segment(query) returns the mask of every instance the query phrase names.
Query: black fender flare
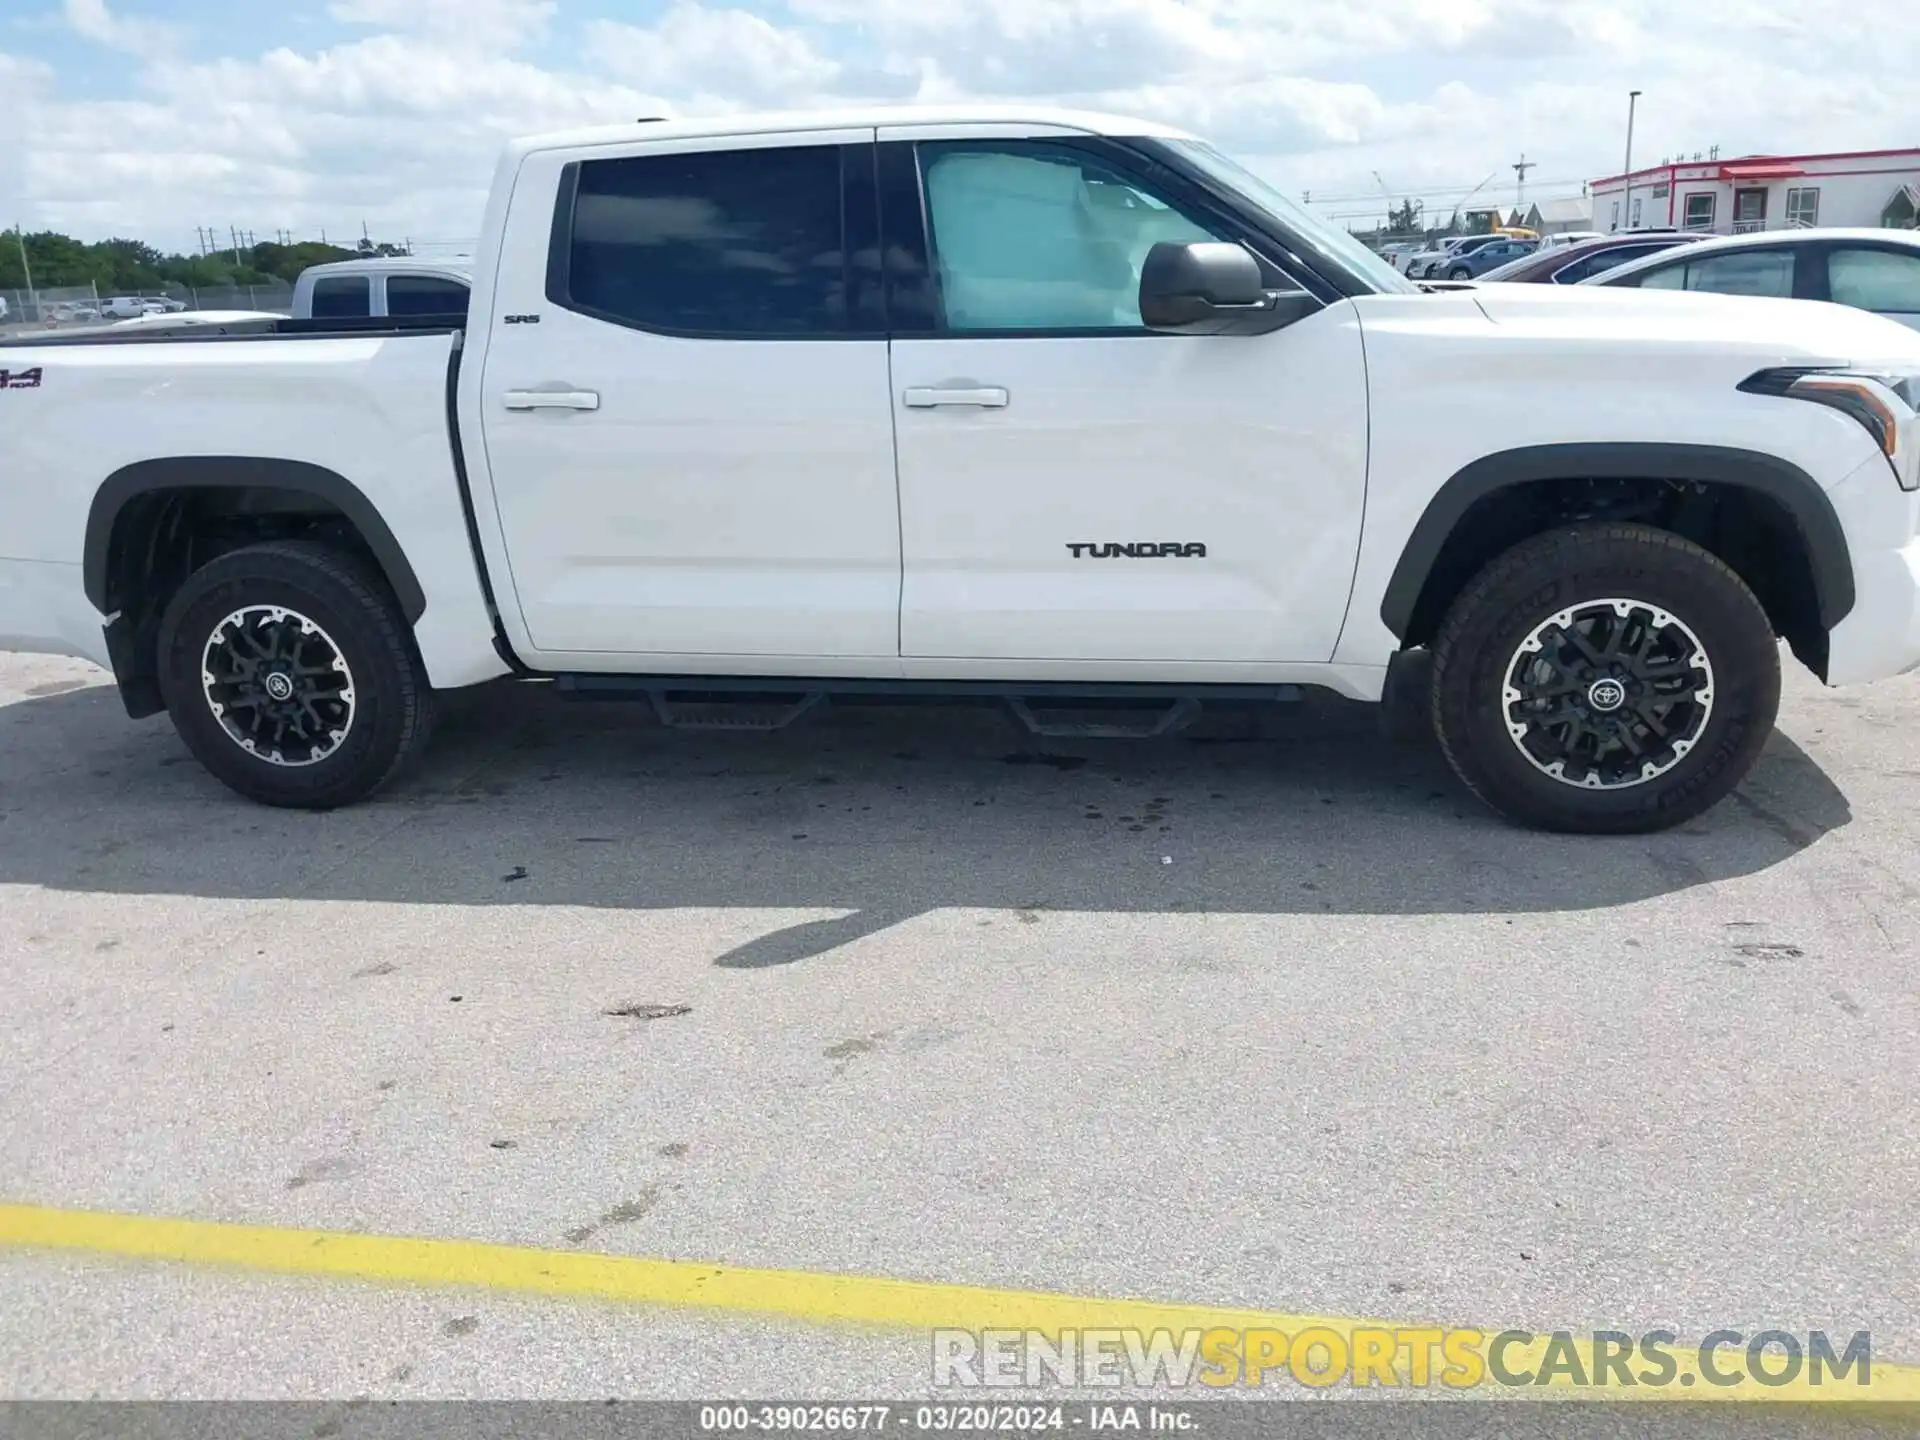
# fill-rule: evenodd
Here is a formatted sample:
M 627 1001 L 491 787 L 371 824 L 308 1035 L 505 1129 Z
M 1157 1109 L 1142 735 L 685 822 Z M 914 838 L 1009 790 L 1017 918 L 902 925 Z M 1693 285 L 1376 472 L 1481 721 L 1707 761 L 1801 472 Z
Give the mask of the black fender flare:
M 361 534 L 388 581 L 409 624 L 417 623 L 426 608 L 425 594 L 405 554 L 375 505 L 351 481 L 331 470 L 305 461 L 239 456 L 182 456 L 146 460 L 123 467 L 108 476 L 95 493 L 88 517 L 83 552 L 83 584 L 89 600 L 103 615 L 108 613 L 108 556 L 116 521 L 127 503 L 143 493 L 184 488 L 253 488 L 311 495 L 338 510 Z
M 1854 572 L 1845 532 L 1827 494 L 1806 471 L 1773 455 L 1734 447 L 1672 443 L 1621 442 L 1541 445 L 1494 453 L 1463 467 L 1440 488 L 1414 527 L 1382 595 L 1380 618 L 1397 639 L 1404 640 L 1427 580 L 1451 533 L 1474 504 L 1502 490 L 1531 482 L 1582 479 L 1646 479 L 1724 485 L 1756 491 L 1774 500 L 1793 518 L 1809 555 L 1821 625 L 1829 631 L 1850 613 L 1856 601 Z

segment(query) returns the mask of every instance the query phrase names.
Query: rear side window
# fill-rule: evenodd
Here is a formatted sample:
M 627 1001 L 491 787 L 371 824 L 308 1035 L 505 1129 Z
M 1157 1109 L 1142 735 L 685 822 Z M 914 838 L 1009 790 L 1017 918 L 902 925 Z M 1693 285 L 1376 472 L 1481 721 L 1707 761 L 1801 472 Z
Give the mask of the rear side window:
M 849 274 L 842 214 L 841 149 L 836 145 L 654 155 L 580 162 L 565 246 L 566 273 L 555 302 L 603 319 L 649 330 L 722 337 L 802 337 L 847 331 Z
M 387 278 L 387 312 L 391 316 L 446 315 L 464 315 L 468 309 L 469 291 L 467 286 L 455 280 L 440 277 L 405 275 L 392 275 Z
M 311 312 L 314 318 L 345 318 L 366 317 L 371 314 L 369 278 L 364 276 L 336 276 L 318 278 L 313 285 Z
M 1834 251 L 1829 258 L 1830 291 L 1833 302 L 1885 314 L 1920 314 L 1920 253 L 1903 253 L 1889 250 L 1848 248 Z
M 1601 251 L 1577 260 L 1571 265 L 1557 272 L 1554 277 L 1556 283 L 1572 284 L 1594 275 L 1600 274 L 1634 260 L 1672 248 L 1666 244 L 1647 247 L 1622 247 Z
M 1704 257 L 1688 262 L 1686 289 L 1727 294 L 1787 298 L 1793 295 L 1793 254 L 1780 250 L 1738 251 Z

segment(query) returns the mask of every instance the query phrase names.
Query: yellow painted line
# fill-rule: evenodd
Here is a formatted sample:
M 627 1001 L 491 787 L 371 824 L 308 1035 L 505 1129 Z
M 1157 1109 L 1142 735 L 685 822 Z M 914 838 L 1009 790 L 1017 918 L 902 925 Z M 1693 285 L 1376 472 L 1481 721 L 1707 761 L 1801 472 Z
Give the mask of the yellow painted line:
M 0 1204 L 0 1246 L 74 1252 L 277 1274 L 319 1276 L 388 1284 L 457 1287 L 786 1318 L 805 1322 L 927 1332 L 935 1329 L 1040 1331 L 1277 1330 L 1291 1334 L 1321 1326 L 1348 1340 L 1358 1328 L 1410 1328 L 1395 1322 L 1052 1293 L 534 1248 L 475 1241 L 386 1236 Z M 1920 1401 L 1920 1368 L 1873 1358 L 1871 1385 L 1697 1387 L 1579 1387 L 1581 1394 L 1619 1398 Z M 1535 1369 L 1546 1352 L 1547 1337 L 1507 1352 L 1511 1368 Z M 1673 1348 L 1682 1370 L 1699 1371 L 1697 1351 Z M 1512 1393 L 1490 1381 L 1479 1393 Z

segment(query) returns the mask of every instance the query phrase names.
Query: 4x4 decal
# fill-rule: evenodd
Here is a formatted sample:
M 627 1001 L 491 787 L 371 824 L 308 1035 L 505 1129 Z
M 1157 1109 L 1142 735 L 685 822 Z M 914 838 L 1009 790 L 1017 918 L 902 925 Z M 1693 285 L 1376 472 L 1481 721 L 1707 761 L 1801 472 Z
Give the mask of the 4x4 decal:
M 0 389 L 19 389 L 40 388 L 42 381 L 42 368 L 36 367 L 31 369 L 17 372 L 0 370 Z

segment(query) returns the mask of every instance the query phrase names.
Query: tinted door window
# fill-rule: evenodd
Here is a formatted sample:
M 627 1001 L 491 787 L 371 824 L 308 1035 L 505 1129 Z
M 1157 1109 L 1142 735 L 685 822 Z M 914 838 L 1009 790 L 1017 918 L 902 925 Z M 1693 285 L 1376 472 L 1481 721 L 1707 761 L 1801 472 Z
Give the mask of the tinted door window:
M 1673 263 L 1621 282 L 1657 289 L 1679 289 L 1737 295 L 1789 298 L 1794 294 L 1794 256 L 1789 250 L 1739 250 Z
M 319 277 L 313 285 L 311 311 L 314 318 L 350 318 L 365 317 L 371 314 L 369 277 L 364 276 Z
M 1793 254 L 1783 250 L 1749 250 L 1723 253 L 1690 261 L 1687 266 L 1686 289 L 1728 294 L 1787 298 L 1793 295 Z
M 835 145 L 653 155 L 582 162 L 567 237 L 567 276 L 556 302 L 614 322 L 655 330 L 734 337 L 818 335 L 846 330 L 848 278 L 842 220 L 841 149 Z
M 1154 243 L 1203 243 L 1221 238 L 1136 181 L 1116 173 L 1096 159 L 1061 148 L 1016 143 L 941 142 L 920 146 L 933 268 L 938 281 L 945 327 L 948 331 L 1139 329 L 1138 289 L 1141 264 Z
M 1622 246 L 1581 257 L 1555 273 L 1552 279 L 1559 284 L 1573 284 L 1585 279 L 1670 247 L 1664 246 Z
M 469 289 L 466 285 L 448 278 L 423 276 L 392 275 L 387 278 L 387 313 L 392 316 L 413 315 L 464 315 L 468 309 Z
M 1829 257 L 1830 296 L 1834 302 L 1885 314 L 1920 314 L 1920 254 L 1872 249 L 1839 249 Z

